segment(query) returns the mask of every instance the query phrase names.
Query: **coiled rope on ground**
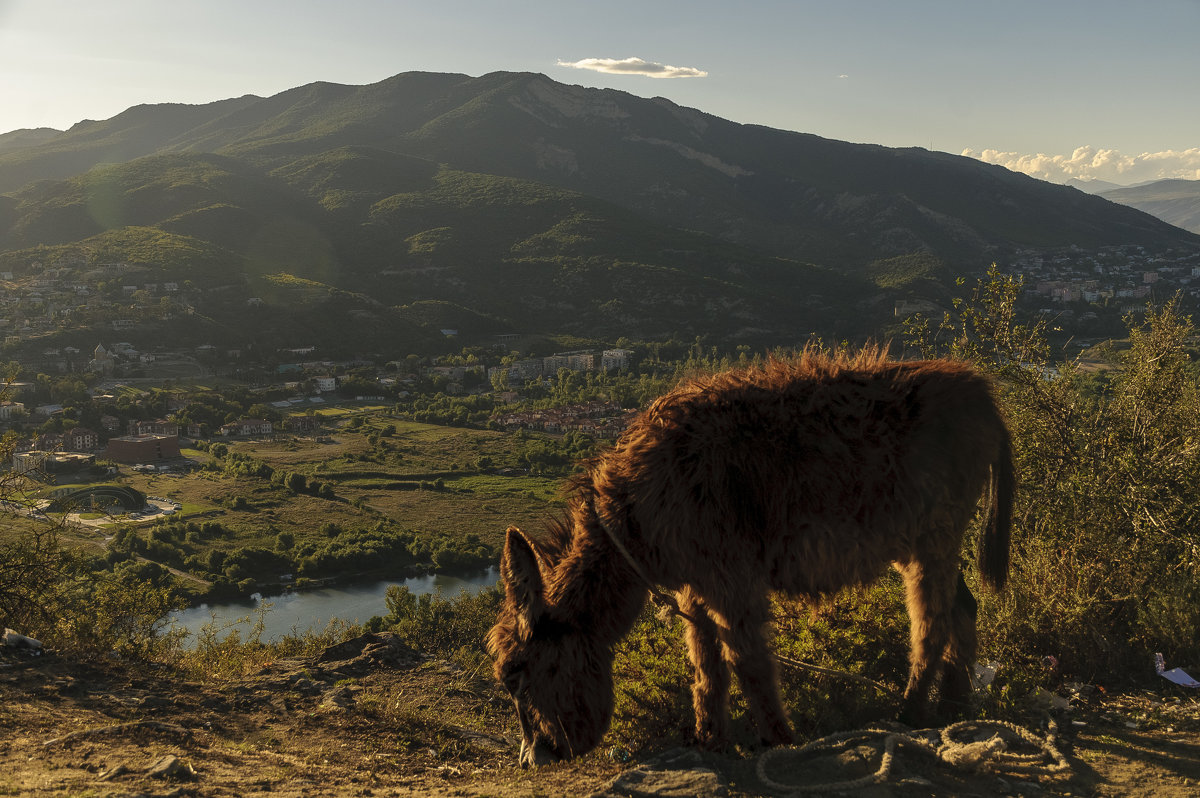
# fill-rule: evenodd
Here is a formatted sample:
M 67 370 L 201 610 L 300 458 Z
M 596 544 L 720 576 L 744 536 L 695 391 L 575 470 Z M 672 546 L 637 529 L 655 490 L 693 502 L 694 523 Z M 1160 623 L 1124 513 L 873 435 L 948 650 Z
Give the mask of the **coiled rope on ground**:
M 770 789 L 793 794 L 845 791 L 887 781 L 891 776 L 898 748 L 907 748 L 926 754 L 951 767 L 967 771 L 983 770 L 1014 775 L 1051 775 L 1069 770 L 1070 765 L 1057 746 L 1057 725 L 1051 718 L 1045 737 L 1016 724 L 995 720 L 968 720 L 952 724 L 942 729 L 910 731 L 872 727 L 829 735 L 799 747 L 794 746 L 771 749 L 760 756 L 756 768 L 758 779 Z M 800 758 L 817 753 L 837 751 L 855 745 L 881 742 L 884 746 L 878 771 L 855 779 L 808 785 L 783 783 L 767 775 L 771 765 L 782 758 Z M 1023 743 L 1038 749 L 1032 753 L 1021 753 L 1008 750 L 1012 743 Z

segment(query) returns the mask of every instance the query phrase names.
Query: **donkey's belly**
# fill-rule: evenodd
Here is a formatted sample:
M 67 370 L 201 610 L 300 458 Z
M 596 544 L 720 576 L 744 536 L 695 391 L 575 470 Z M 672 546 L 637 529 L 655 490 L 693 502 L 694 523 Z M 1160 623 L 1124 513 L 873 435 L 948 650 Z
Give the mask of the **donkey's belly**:
M 795 595 L 815 595 L 831 593 L 846 587 L 871 582 L 879 578 L 893 560 L 900 559 L 897 537 L 878 530 L 867 530 L 856 524 L 802 528 L 781 537 L 779 545 L 765 547 L 767 559 L 764 563 L 770 587 Z

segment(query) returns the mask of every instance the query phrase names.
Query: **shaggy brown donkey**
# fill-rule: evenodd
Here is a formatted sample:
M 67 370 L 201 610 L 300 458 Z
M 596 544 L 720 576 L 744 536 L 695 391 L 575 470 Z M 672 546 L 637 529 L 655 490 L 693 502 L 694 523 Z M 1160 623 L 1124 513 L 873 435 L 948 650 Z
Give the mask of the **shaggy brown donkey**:
M 582 754 L 598 744 L 611 719 L 613 647 L 638 617 L 652 583 L 674 591 L 686 616 L 698 742 L 718 746 L 725 735 L 729 681 L 725 660 L 737 675 L 760 734 L 767 744 L 786 744 L 793 738 L 778 692 L 774 661 L 767 647 L 768 590 L 815 597 L 876 579 L 890 563 L 904 576 L 911 627 L 911 671 L 903 703 L 910 722 L 924 721 L 932 682 L 940 669 L 946 700 L 965 701 L 976 646 L 975 602 L 959 572 L 962 538 L 982 496 L 991 494 L 990 516 L 978 546 L 979 571 L 988 585 L 999 590 L 1006 580 L 1014 479 L 1009 436 L 986 379 L 961 362 L 893 362 L 876 352 L 832 358 L 808 351 L 797 359 L 695 379 L 659 399 L 575 483 L 566 518 L 552 527 L 549 542 L 539 543 L 510 527 L 500 566 L 507 598 L 488 640 L 498 678 L 513 695 L 522 731 L 521 763 L 538 765 Z

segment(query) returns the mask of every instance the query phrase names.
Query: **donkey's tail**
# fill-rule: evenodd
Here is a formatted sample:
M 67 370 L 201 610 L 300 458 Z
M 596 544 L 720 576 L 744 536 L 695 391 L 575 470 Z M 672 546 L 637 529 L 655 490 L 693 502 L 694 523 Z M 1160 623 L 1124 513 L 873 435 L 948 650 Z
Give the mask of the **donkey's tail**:
M 978 567 L 983 581 L 995 591 L 1003 589 L 1008 578 L 1010 555 L 1010 543 L 1015 477 L 1010 437 L 1006 427 L 1000 422 L 1001 442 L 997 459 L 991 466 L 991 497 L 989 519 L 981 534 L 978 551 Z

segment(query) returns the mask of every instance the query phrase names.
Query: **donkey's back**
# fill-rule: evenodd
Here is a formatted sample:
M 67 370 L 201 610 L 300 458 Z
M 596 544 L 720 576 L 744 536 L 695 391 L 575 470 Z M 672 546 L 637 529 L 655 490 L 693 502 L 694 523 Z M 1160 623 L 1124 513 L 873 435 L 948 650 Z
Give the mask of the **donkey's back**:
M 962 533 L 993 476 L 1010 484 L 998 497 L 1011 493 L 1008 433 L 994 402 L 989 382 L 967 365 L 951 361 L 892 362 L 873 356 L 839 360 L 810 356 L 796 362 L 773 362 L 764 368 L 733 371 L 695 380 L 656 401 L 593 472 L 593 487 L 625 509 L 636 542 L 661 563 L 666 583 L 694 581 L 697 569 L 744 570 L 769 578 L 772 587 L 807 593 L 825 592 L 876 577 L 883 565 L 932 550 L 957 553 Z M 1006 545 L 986 551 L 985 575 L 998 586 L 1007 573 Z M 1007 536 L 1007 508 L 997 506 L 998 533 Z

